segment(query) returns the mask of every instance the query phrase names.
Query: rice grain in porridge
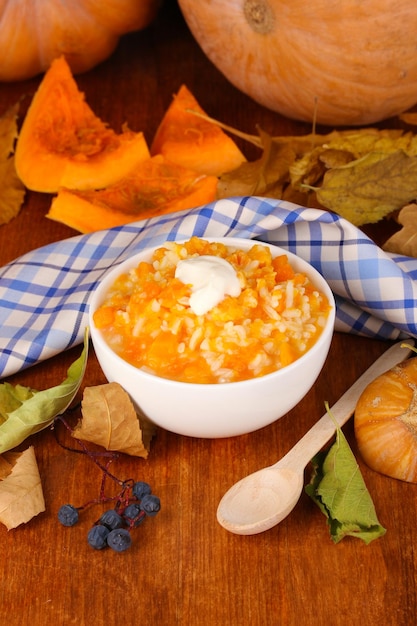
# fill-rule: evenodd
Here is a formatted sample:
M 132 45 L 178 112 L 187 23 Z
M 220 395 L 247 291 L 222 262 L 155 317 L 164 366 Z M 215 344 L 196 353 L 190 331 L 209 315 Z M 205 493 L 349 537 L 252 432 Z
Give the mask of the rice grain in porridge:
M 102 304 L 94 313 L 94 322 L 111 348 L 120 356 L 133 365 L 158 376 L 191 383 L 222 383 L 235 382 L 265 375 L 286 366 L 300 357 L 316 342 L 326 323 L 330 308 L 327 298 L 315 286 L 305 274 L 294 271 L 285 254 L 273 258 L 269 247 L 257 242 L 247 251 L 194 237 L 184 243 L 168 242 L 156 250 L 150 262 L 142 262 L 135 268 L 117 278 Z M 220 257 L 232 265 L 239 280 L 241 290 L 239 296 L 226 296 L 203 315 L 196 315 L 190 307 L 191 287 L 175 277 L 178 261 L 204 255 Z

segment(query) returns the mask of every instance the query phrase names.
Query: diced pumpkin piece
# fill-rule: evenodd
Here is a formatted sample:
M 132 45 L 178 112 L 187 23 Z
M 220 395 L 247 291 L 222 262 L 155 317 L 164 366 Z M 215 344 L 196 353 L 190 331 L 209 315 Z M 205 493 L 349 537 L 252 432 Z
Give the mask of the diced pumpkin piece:
M 161 154 L 171 161 L 204 174 L 219 176 L 236 168 L 243 163 L 246 159 L 233 140 L 218 126 L 193 114 L 189 110 L 196 111 L 201 114 L 205 113 L 193 95 L 184 84 L 179 90 L 165 114 L 157 130 L 151 146 L 151 155 Z
M 151 156 L 143 132 L 136 133 L 126 129 L 119 135 L 98 118 L 86 102 L 84 94 L 80 92 L 64 56 L 53 61 L 49 69 L 44 76 L 33 98 L 23 123 L 16 146 L 15 160 L 17 173 L 27 188 L 36 191 L 54 193 L 61 187 L 80 189 L 94 189 L 106 187 L 129 174 L 138 164 Z
M 293 279 L 295 275 L 295 271 L 294 270 L 289 262 L 287 255 L 283 254 L 276 257 L 272 260 L 272 264 L 276 273 L 276 281 L 281 282 Z
M 297 359 L 297 353 L 294 347 L 290 343 L 286 342 L 282 342 L 280 349 L 280 355 L 281 367 L 284 367 L 290 364 Z
M 65 224 L 83 233 L 109 228 L 171 212 L 187 210 L 215 200 L 218 179 L 213 176 L 205 176 L 166 161 L 160 154 L 141 163 L 131 175 L 105 189 L 84 191 L 60 189 L 58 194 L 53 200 L 47 217 Z

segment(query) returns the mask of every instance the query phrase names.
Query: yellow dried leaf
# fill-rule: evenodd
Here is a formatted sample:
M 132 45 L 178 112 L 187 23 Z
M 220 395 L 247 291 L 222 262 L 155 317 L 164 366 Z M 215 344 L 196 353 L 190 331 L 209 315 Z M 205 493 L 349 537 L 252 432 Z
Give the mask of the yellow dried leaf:
M 387 154 L 401 150 L 405 152 L 411 156 L 417 154 L 417 137 L 410 132 L 405 133 L 397 129 L 388 129 L 380 130 L 369 128 L 352 131 L 346 131 L 340 133 L 329 141 L 325 141 L 323 145 L 328 149 L 332 148 L 345 151 L 350 153 L 357 159 L 362 157 L 370 153 L 383 153 Z
M 19 104 L 17 103 L 8 109 L 0 118 L 0 161 L 7 159 L 14 151 L 14 146 L 18 136 L 17 123 L 17 119 L 19 108 Z
M 7 452 L 0 457 L 0 520 L 9 530 L 23 523 L 27 523 L 32 518 L 45 510 L 45 505 L 41 481 L 33 446 L 21 453 Z
M 320 162 L 324 164 L 327 169 L 342 167 L 354 160 L 354 157 L 351 152 L 343 149 L 333 148 L 324 148 L 319 157 Z
M 417 205 L 413 203 L 402 208 L 397 217 L 398 223 L 402 225 L 402 228 L 388 239 L 382 247 L 387 252 L 409 256 L 413 257 L 417 257 Z
M 353 154 L 344 150 L 333 148 L 319 147 L 297 159 L 289 169 L 291 187 L 296 190 L 302 191 L 304 186 L 313 186 L 319 183 L 322 179 L 326 171 L 333 168 L 341 167 L 354 160 Z
M 312 186 L 317 184 L 322 178 L 326 170 L 326 166 L 320 159 L 323 149 L 321 148 L 316 148 L 315 150 L 311 151 L 294 161 L 294 163 L 289 167 L 290 180 L 292 188 L 300 190 L 302 189 L 302 185 L 307 185 Z
M 317 135 L 316 143 L 321 139 L 321 144 L 312 149 L 300 155 L 290 168 L 291 185 L 295 188 L 299 188 L 303 185 L 317 185 L 327 170 L 343 167 L 349 163 L 367 156 L 372 153 L 383 154 L 389 154 L 401 150 L 410 156 L 417 156 L 417 141 L 415 136 L 410 133 L 404 134 L 398 130 L 378 130 L 370 128 L 353 131 L 334 132 L 326 136 Z M 281 142 L 283 138 L 276 138 Z
M 4 162 L 0 162 L 0 225 L 5 224 L 12 220 L 19 212 L 23 203 L 25 194 L 25 189 L 17 175 L 14 162 L 14 157 L 11 157 Z
M 108 450 L 117 451 L 134 456 L 147 458 L 150 443 L 153 433 L 153 429 L 148 422 L 138 415 L 128 394 L 118 383 L 109 383 L 97 386 L 85 388 L 82 401 L 82 418 L 75 428 L 73 434 L 75 438 L 90 442 L 101 446 Z
M 364 157 L 351 163 L 344 167 L 330 170 L 324 176 L 322 186 L 315 189 L 318 201 L 326 208 L 332 210 L 348 220 L 356 226 L 377 222 L 387 215 L 399 209 L 417 197 L 417 157 L 410 156 L 401 150 L 390 154 L 378 153 L 369 153 Z
M 405 133 L 401 130 L 397 129 L 385 129 L 381 130 L 371 127 L 359 129 L 350 129 L 342 131 L 335 130 L 325 135 L 316 134 L 288 137 L 283 136 L 277 137 L 273 137 L 273 142 L 284 143 L 290 143 L 299 156 L 307 154 L 315 149 L 327 150 L 332 149 L 344 151 L 352 154 L 355 158 L 359 158 L 364 155 L 370 152 L 390 152 L 402 149 L 409 153 L 415 153 L 417 146 L 417 138 L 413 133 L 409 132 Z
M 0 225 L 7 223 L 18 214 L 23 203 L 25 192 L 25 188 L 16 173 L 14 159 L 14 147 L 18 135 L 17 126 L 18 103 L 8 109 L 4 115 L 0 118 Z
M 261 158 L 255 161 L 242 163 L 238 168 L 221 176 L 217 188 L 217 199 L 233 196 L 242 196 L 246 195 L 270 197 L 281 197 L 285 185 L 288 184 L 289 178 L 288 174 L 290 165 L 294 162 L 296 155 L 290 144 L 283 144 L 275 143 L 269 135 L 261 131 L 260 137 L 263 143 L 263 152 Z

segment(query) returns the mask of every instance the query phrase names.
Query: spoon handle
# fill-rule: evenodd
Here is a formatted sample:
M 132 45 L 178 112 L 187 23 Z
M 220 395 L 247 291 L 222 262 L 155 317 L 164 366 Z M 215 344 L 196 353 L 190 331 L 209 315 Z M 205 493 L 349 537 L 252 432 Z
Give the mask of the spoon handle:
M 374 362 L 341 397 L 333 406 L 330 411 L 335 421 L 339 427 L 343 426 L 353 414 L 359 397 L 370 382 L 405 359 L 410 355 L 415 341 L 407 339 L 407 343 L 399 342 L 393 345 Z M 336 427 L 334 422 L 327 412 L 326 412 L 280 461 L 272 466 L 304 468 L 314 455 L 326 444 L 336 431 Z

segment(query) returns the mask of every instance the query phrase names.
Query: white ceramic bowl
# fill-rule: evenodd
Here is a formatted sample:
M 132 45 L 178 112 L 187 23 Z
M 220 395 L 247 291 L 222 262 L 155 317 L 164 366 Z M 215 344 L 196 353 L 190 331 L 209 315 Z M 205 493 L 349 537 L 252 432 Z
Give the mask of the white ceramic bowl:
M 335 307 L 333 295 L 326 281 L 312 266 L 302 259 L 276 246 L 269 246 L 274 256 L 286 253 L 293 268 L 308 275 L 321 292 L 326 295 L 332 307 L 325 327 L 316 343 L 306 353 L 293 363 L 271 374 L 241 382 L 214 384 L 198 384 L 173 381 L 142 371 L 119 357 L 108 345 L 94 325 L 92 314 L 100 305 L 117 276 L 135 266 L 142 260 L 149 260 L 154 249 L 147 249 L 112 268 L 96 288 L 90 303 L 90 332 L 97 358 L 104 373 L 109 382 L 117 382 L 128 392 L 137 408 L 155 424 L 177 434 L 206 438 L 217 438 L 241 435 L 261 428 L 272 423 L 290 411 L 308 392 L 316 380 L 327 357 L 334 329 Z M 220 241 L 228 245 L 246 250 L 254 245 L 254 241 L 234 238 L 207 238 L 210 241 Z

